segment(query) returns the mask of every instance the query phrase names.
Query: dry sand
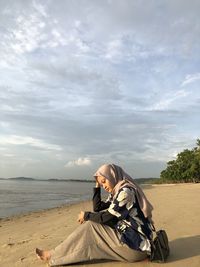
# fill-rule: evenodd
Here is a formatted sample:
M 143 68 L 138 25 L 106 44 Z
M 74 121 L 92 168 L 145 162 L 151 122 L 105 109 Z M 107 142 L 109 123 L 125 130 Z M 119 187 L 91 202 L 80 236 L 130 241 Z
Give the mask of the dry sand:
M 111 266 L 124 267 L 165 266 L 196 267 L 200 267 L 200 214 L 199 210 L 200 198 L 200 184 L 180 184 L 176 185 L 146 185 L 144 191 L 154 206 L 154 218 L 157 228 L 166 230 L 168 234 L 170 242 L 171 254 L 167 263 L 161 264 L 148 262 L 132 263 L 111 262 L 90 264 L 83 264 L 78 266 L 102 267 L 101 266 L 107 267 Z M 48 266 L 37 259 L 34 253 L 35 247 L 50 249 L 57 245 L 68 236 L 68 234 L 78 227 L 77 216 L 80 210 L 91 210 L 91 202 L 84 202 L 70 206 L 32 213 L 22 216 L 5 219 L 0 221 L 0 267 L 16 267 Z

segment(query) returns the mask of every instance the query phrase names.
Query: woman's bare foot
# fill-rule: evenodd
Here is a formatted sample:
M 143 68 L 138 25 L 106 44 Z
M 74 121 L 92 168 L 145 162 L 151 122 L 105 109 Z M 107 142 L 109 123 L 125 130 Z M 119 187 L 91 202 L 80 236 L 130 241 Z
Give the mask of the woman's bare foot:
M 50 258 L 51 256 L 49 251 L 41 250 L 37 248 L 36 249 L 36 254 L 38 257 L 39 258 L 44 261 L 46 261 L 50 260 Z

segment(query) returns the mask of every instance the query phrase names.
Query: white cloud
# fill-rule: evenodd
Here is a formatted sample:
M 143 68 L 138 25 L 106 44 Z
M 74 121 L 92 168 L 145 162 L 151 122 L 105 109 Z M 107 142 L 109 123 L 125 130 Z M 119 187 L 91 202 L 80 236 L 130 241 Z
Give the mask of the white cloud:
M 121 50 L 122 43 L 120 39 L 115 39 L 113 40 L 109 42 L 108 42 L 106 51 L 105 58 L 110 59 L 117 57 L 120 57 L 121 53 L 120 49 Z
M 10 37 L 10 45 L 16 54 L 21 54 L 23 53 L 32 51 L 38 47 L 40 41 L 43 36 L 42 32 L 41 31 L 41 21 L 39 17 L 35 14 L 34 14 L 27 18 L 26 16 L 22 17 L 22 16 L 18 17 L 16 21 L 16 28 L 12 30 L 12 34 Z
M 0 126 L 5 129 L 6 127 L 7 129 L 10 125 L 10 123 L 9 122 L 1 121 L 0 122 Z
M 82 166 L 86 166 L 91 165 L 91 160 L 88 158 L 87 157 L 83 158 L 79 157 L 81 158 L 78 158 L 77 160 L 66 162 L 68 163 L 64 166 L 67 167 Z
M 38 2 L 34 1 L 33 0 L 33 5 L 36 10 L 44 17 L 48 17 L 45 6 Z
M 194 140 L 199 133 L 199 90 L 192 85 L 189 90 L 181 90 L 176 86 L 184 86 L 192 83 L 197 84 L 200 78 L 198 66 L 199 58 L 199 43 L 200 29 L 199 2 L 195 0 L 188 1 L 174 0 L 164 1 L 160 4 L 155 1 L 138 1 L 126 0 L 104 1 L 85 1 L 81 6 L 79 0 L 70 1 L 60 0 L 59 5 L 54 1 L 47 2 L 38 0 L 24 1 L 8 1 L 0 1 L 0 71 L 1 75 L 0 88 L 0 150 L 6 153 L 4 161 L 9 167 L 11 159 L 21 161 L 30 159 L 30 168 L 26 172 L 38 172 L 47 177 L 53 173 L 57 176 L 60 168 L 63 176 L 66 171 L 63 166 L 69 158 L 66 167 L 75 167 L 68 169 L 68 174 L 74 177 L 81 177 L 82 168 L 76 166 L 89 166 L 83 170 L 88 171 L 100 162 L 109 161 L 129 162 L 130 170 L 136 161 L 154 162 L 165 161 L 167 156 L 173 154 L 169 147 L 174 147 L 167 138 L 163 138 L 163 134 L 176 135 L 181 132 L 191 132 Z M 45 166 L 37 167 L 38 156 L 49 163 Z M 10 167 L 5 170 L 5 176 L 9 176 Z M 148 170 L 155 174 L 155 165 Z M 17 163 L 12 173 L 18 169 Z M 161 147 L 166 141 L 167 147 Z M 177 127 L 167 127 L 174 124 Z M 184 146 L 180 143 L 178 149 Z M 33 165 L 31 159 L 36 160 Z M 13 154 L 17 157 L 7 156 Z M 184 137 L 185 143 L 189 142 Z
M 60 146 L 52 144 L 47 143 L 41 140 L 37 139 L 28 136 L 22 137 L 24 136 L 9 135 L 11 136 L 0 136 L 0 144 L 4 146 L 9 145 L 27 145 L 31 146 L 36 147 L 47 150 L 54 150 L 59 151 L 63 149 Z
M 190 74 L 186 76 L 184 82 L 183 80 L 182 86 L 184 86 L 188 84 L 192 83 L 198 80 L 200 80 L 200 73 L 196 73 L 194 74 Z
M 14 157 L 16 155 L 12 154 L 9 154 L 7 153 L 2 155 L 5 157 Z
M 177 107 L 177 101 L 178 103 L 179 99 L 184 98 L 189 95 L 189 92 L 188 92 L 184 90 L 178 90 L 177 92 L 173 93 L 171 91 L 170 95 L 169 93 L 165 95 L 164 94 L 164 99 L 162 96 L 161 100 L 156 103 L 151 109 L 154 110 L 165 110 L 169 109 L 172 105 L 176 103 L 176 109 Z

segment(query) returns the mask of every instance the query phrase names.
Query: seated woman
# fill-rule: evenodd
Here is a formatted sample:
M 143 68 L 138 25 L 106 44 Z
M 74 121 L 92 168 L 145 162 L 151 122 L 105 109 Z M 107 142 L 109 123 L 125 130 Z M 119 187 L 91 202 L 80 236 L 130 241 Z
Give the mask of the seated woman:
M 78 220 L 81 225 L 60 244 L 56 248 L 49 251 L 43 250 L 36 248 L 36 254 L 41 260 L 48 261 L 49 266 L 55 266 L 71 264 L 100 259 L 133 262 L 145 259 L 151 251 L 152 228 L 151 228 L 153 207 L 149 202 L 141 189 L 128 174 L 124 172 L 122 168 L 113 164 L 105 164 L 98 169 L 94 176 L 96 183 L 96 187 L 94 188 L 93 203 L 94 212 L 82 211 L 79 215 Z M 106 202 L 101 201 L 101 186 L 110 193 Z

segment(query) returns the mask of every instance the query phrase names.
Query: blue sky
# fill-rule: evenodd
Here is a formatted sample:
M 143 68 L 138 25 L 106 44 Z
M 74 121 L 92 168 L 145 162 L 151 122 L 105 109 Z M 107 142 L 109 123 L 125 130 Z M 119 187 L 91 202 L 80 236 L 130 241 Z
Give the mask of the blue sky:
M 166 162 L 175 158 L 182 149 L 194 147 L 199 136 L 200 98 L 200 19 L 199 14 L 200 2 L 193 0 L 144 1 L 128 0 L 74 0 L 44 1 L 1 0 L 0 5 L 0 171 L 0 177 L 26 176 L 40 178 L 89 178 L 101 164 L 111 162 L 121 166 L 134 177 L 159 177 L 160 171 L 166 167 Z

